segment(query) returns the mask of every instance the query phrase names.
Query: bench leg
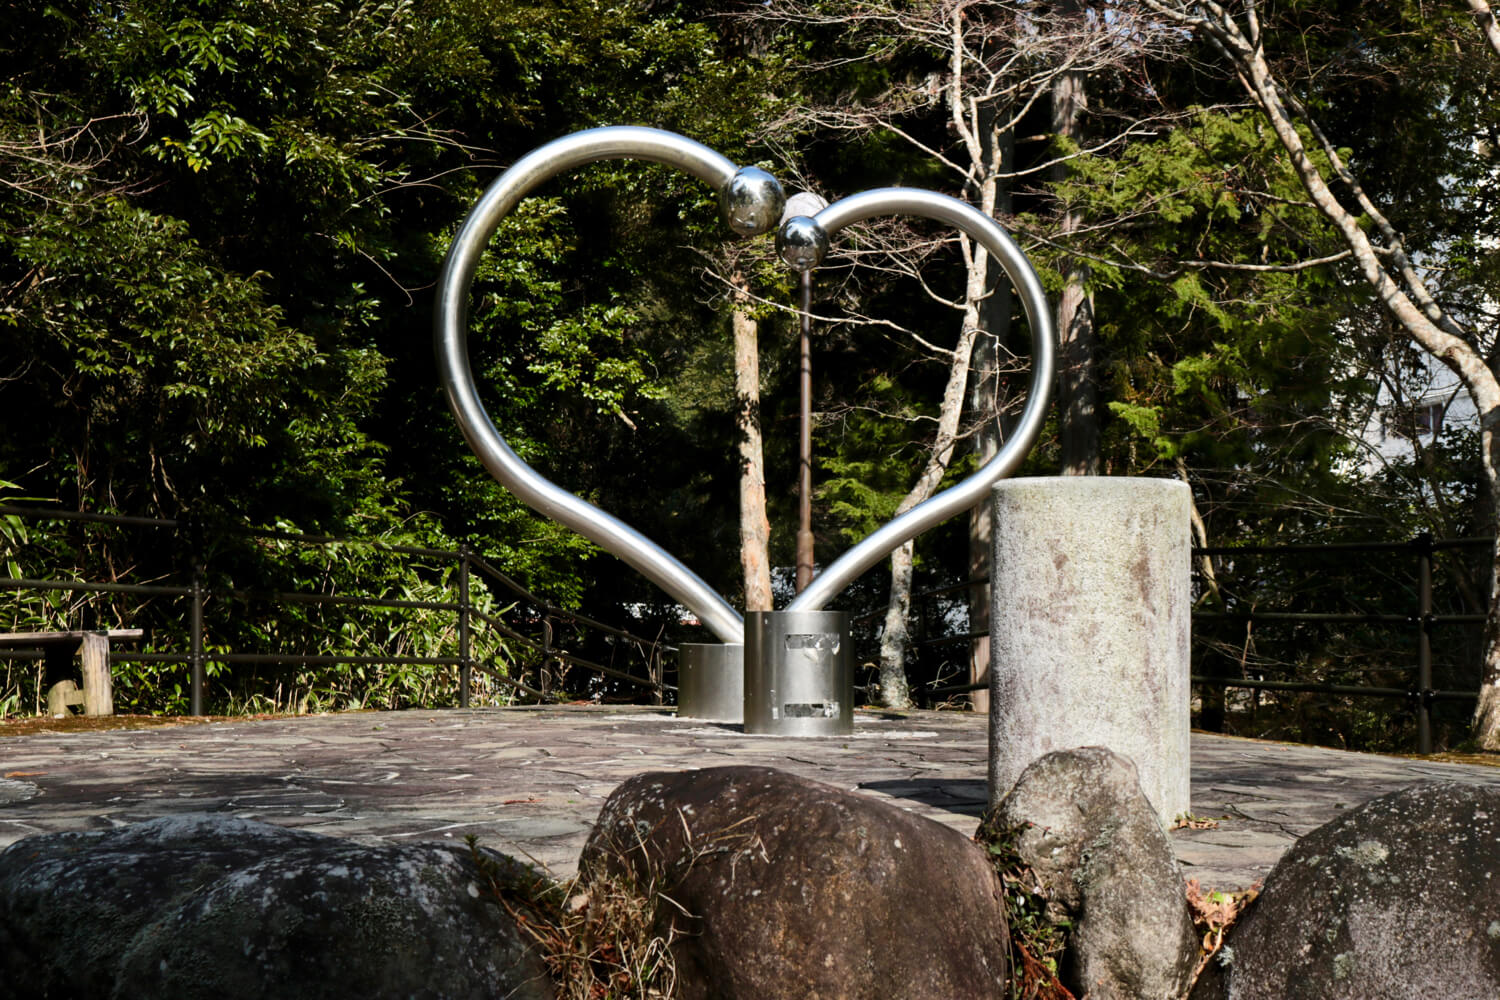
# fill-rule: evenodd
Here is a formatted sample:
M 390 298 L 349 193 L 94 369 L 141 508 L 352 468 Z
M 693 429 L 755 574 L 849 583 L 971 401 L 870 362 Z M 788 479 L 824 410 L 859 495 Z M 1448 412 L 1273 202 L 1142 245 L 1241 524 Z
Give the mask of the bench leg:
M 84 703 L 84 714 L 88 716 L 107 716 L 113 714 L 112 687 L 108 637 L 100 634 L 84 634 L 80 654 L 83 681 Z

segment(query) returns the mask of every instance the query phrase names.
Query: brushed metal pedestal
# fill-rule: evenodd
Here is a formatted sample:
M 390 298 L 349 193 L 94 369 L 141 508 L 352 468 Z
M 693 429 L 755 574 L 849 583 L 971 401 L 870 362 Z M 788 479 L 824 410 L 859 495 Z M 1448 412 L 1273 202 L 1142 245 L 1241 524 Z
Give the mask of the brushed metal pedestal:
M 679 646 L 678 661 L 678 716 L 720 722 L 741 723 L 744 716 L 744 647 L 738 644 L 684 643 Z
M 748 613 L 746 623 L 744 704 L 745 732 L 755 734 L 799 736 L 844 736 L 853 732 L 853 675 L 846 613 L 833 611 L 773 611 Z

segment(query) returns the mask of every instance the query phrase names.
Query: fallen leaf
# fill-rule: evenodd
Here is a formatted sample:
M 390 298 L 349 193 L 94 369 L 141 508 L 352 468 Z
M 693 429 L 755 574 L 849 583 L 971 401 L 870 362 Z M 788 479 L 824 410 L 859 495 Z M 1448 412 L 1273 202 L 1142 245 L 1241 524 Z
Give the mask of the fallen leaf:
M 1205 891 L 1195 877 L 1186 881 L 1187 900 L 1195 922 L 1213 930 L 1226 929 L 1258 894 L 1258 889 L 1254 887 L 1240 892 L 1231 893 L 1215 890 Z

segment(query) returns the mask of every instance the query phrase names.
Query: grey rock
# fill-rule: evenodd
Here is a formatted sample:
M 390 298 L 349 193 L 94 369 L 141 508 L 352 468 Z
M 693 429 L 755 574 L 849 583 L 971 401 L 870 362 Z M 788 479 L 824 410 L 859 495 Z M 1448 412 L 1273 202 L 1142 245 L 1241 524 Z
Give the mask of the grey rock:
M 5 805 L 17 802 L 23 802 L 35 797 L 39 792 L 39 788 L 34 784 L 30 782 L 6 778 L 0 778 L 0 805 Z
M 19 841 L 0 854 L 0 972 L 16 1000 L 51 996 L 226 1000 L 245 998 L 552 997 L 539 960 L 507 914 L 482 893 L 483 879 L 468 852 L 443 845 L 370 847 L 230 816 L 200 814 L 161 819 L 109 831 L 38 836 Z M 525 878 L 523 867 L 495 855 L 502 878 Z
M 869 798 L 768 767 L 724 767 L 696 771 L 643 774 L 623 783 L 607 801 L 580 860 L 580 874 L 627 874 L 641 884 L 653 881 L 675 903 L 656 907 L 656 933 L 673 935 L 679 996 L 687 1000 L 791 1000 L 883 997 L 943 1000 L 1003 996 L 1008 979 L 1008 938 L 998 879 L 978 846 L 948 827 Z
M 109 830 L 42 835 L 20 840 L 0 854 L 0 969 L 22 996 L 44 995 L 49 987 L 70 996 L 105 997 L 110 994 L 121 957 L 142 927 L 163 911 L 182 902 L 201 887 L 271 854 L 327 841 L 323 837 L 223 815 L 189 814 Z
M 1036 871 L 1056 912 L 1072 922 L 1061 980 L 1075 993 L 1099 1000 L 1175 1000 L 1187 990 L 1196 961 L 1197 945 L 1182 879 L 1170 843 L 1152 807 L 1140 789 L 1134 764 L 1127 758 L 1097 746 L 1049 753 L 1027 767 L 988 823 L 1005 828 L 1021 827 L 1015 846 L 1022 859 Z
M 1210 964 L 1192 994 L 1193 1000 L 1402 1000 L 1413 997 L 1490 998 L 1500 996 L 1500 788 L 1433 782 L 1382 796 L 1311 832 L 1290 849 L 1267 878 L 1261 896 L 1229 932 L 1217 963 Z

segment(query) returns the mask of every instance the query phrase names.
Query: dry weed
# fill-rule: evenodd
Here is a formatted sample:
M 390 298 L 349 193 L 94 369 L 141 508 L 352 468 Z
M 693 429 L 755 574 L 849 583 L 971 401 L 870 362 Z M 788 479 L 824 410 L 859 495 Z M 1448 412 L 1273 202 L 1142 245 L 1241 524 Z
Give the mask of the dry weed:
M 502 871 L 493 859 L 481 853 L 471 839 L 471 855 L 488 883 L 488 890 L 535 945 L 562 1000 L 663 1000 L 673 995 L 677 984 L 670 937 L 658 934 L 655 928 L 658 907 L 672 904 L 654 877 L 643 884 L 631 873 L 583 873 L 561 882 L 534 872 L 528 877 Z
M 1259 894 L 1260 883 L 1240 892 L 1229 893 L 1213 890 L 1205 891 L 1195 877 L 1186 881 L 1187 900 L 1195 928 L 1200 935 L 1199 958 L 1191 980 L 1195 983 L 1212 958 L 1220 951 L 1225 934 Z
M 986 852 L 993 868 L 1001 880 L 1011 947 L 1011 979 L 1008 1000 L 1074 1000 L 1074 996 L 1058 979 L 1059 962 L 1063 954 L 1071 924 L 1050 906 L 1047 892 L 1036 873 L 1019 855 L 1017 843 L 1027 824 L 1008 826 L 1001 824 L 996 812 L 985 815 L 974 838 Z

